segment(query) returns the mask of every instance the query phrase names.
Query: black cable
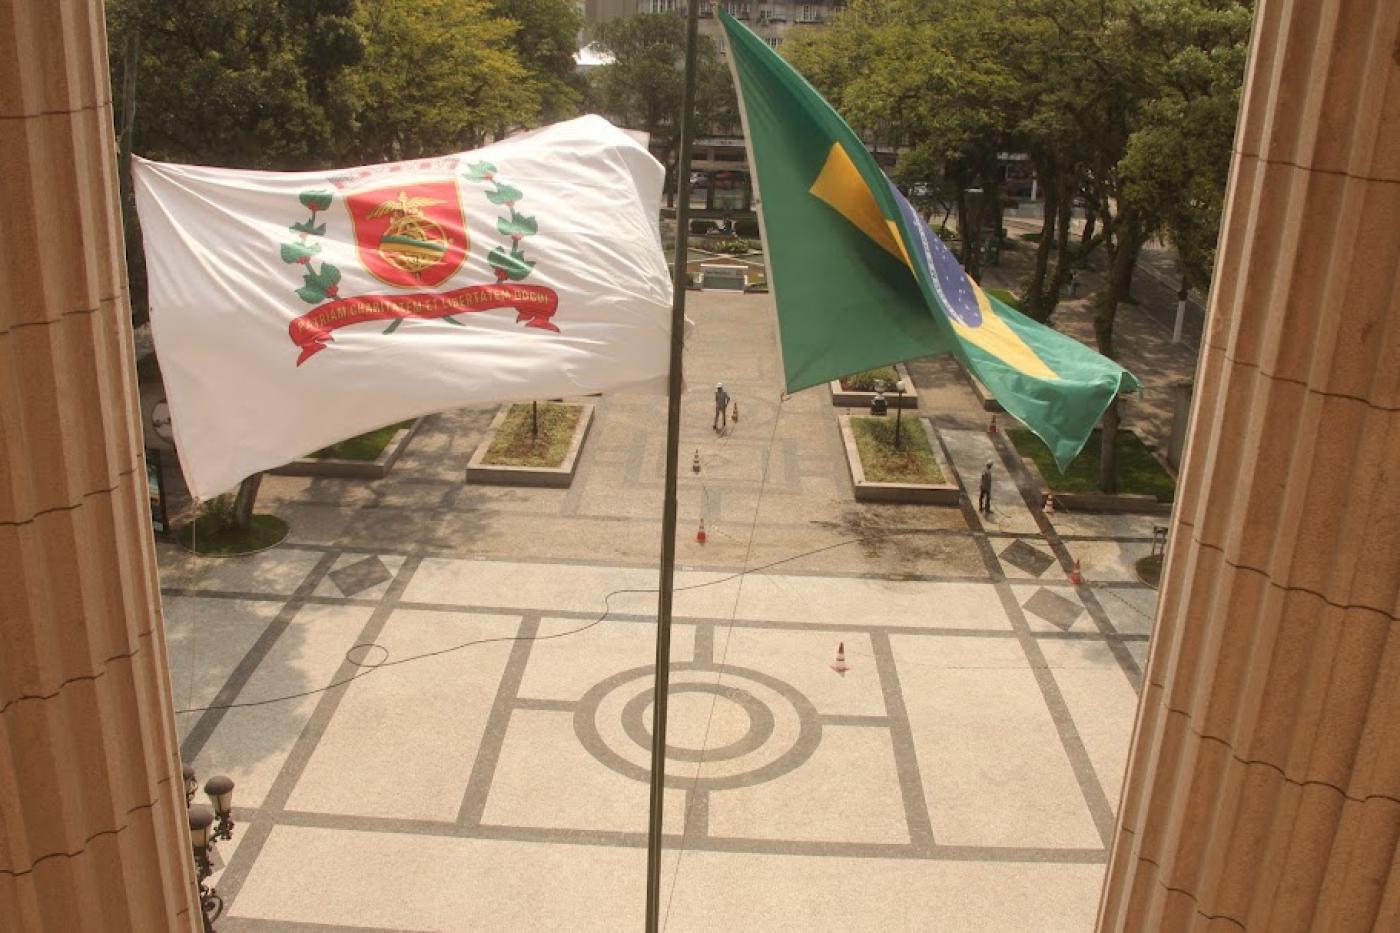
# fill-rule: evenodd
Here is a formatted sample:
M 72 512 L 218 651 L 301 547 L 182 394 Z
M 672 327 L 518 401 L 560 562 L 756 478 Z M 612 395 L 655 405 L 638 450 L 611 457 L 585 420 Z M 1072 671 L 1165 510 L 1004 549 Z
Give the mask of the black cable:
M 654 594 L 660 592 L 655 588 L 621 588 L 604 595 L 605 609 L 599 617 L 577 628 L 546 635 L 520 636 L 501 636 L 472 640 L 440 649 L 420 653 L 395 660 L 388 660 L 366 667 L 354 674 L 318 688 L 266 699 L 178 709 L 176 714 L 183 714 L 264 706 L 315 695 L 349 683 L 373 672 L 423 659 L 445 655 L 465 648 L 487 644 L 524 641 L 544 641 L 581 633 L 605 621 L 611 613 L 610 599 L 622 594 Z M 945 533 L 945 529 L 905 529 L 849 538 L 773 561 L 763 565 L 739 571 L 717 579 L 675 588 L 673 592 L 682 592 L 726 583 L 735 579 L 848 545 L 900 536 Z M 376 642 L 354 644 L 345 654 L 346 661 L 359 665 L 349 657 L 356 649 L 376 647 L 388 654 L 388 649 Z

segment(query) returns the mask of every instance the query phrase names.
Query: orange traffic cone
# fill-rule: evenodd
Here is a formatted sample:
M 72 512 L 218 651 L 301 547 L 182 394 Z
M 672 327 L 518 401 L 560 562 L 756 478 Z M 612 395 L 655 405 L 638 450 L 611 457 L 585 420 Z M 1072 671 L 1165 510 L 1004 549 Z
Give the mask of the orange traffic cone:
M 1081 570 L 1080 560 L 1075 559 L 1073 571 L 1067 577 L 1068 581 L 1075 585 L 1081 585 L 1085 583 L 1085 579 L 1082 575 Z
M 701 467 L 699 451 L 696 448 L 692 463 L 692 469 L 693 473 L 698 474 L 701 472 Z
M 995 414 L 992 414 L 990 422 L 987 430 L 987 434 L 994 435 L 998 433 Z
M 844 642 L 839 642 L 835 660 L 830 665 L 831 669 L 838 673 L 843 674 L 851 668 L 845 663 L 844 652 Z
M 705 544 L 707 539 L 703 518 L 700 518 L 699 525 L 696 535 L 696 541 L 701 544 Z

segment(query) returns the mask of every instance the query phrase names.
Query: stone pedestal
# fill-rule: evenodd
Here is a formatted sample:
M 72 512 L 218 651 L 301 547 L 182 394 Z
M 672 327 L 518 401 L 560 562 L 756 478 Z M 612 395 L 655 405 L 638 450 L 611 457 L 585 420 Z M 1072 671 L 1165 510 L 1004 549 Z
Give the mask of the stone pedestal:
M 1400 929 L 1400 600 L 1400 219 L 1400 4 L 1390 0 L 1259 0 L 1215 283 L 1159 614 L 1099 920 L 1102 931 L 1359 931 Z
M 116 176 L 116 156 L 101 4 L 0 0 L 0 929 L 22 931 L 119 930 L 196 930 L 199 925 L 142 459 Z

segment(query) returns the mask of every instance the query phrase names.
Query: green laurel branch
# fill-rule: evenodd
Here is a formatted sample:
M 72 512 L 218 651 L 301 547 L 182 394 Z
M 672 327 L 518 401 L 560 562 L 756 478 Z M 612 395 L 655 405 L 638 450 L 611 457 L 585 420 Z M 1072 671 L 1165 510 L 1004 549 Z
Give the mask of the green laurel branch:
M 535 235 L 539 230 L 536 217 L 521 214 L 514 205 L 525 196 L 521 190 L 497 180 L 497 167 L 489 162 L 480 161 L 470 164 L 461 176 L 467 181 L 490 184 L 492 187 L 484 192 L 486 199 L 494 205 L 507 207 L 509 214 L 497 218 L 496 229 L 511 242 L 492 248 L 487 258 L 495 273 L 497 281 L 520 281 L 531 275 L 536 261 L 527 259 L 520 242 L 526 237 Z
M 317 266 L 311 261 L 321 250 L 321 245 L 310 239 L 325 236 L 326 223 L 317 223 L 317 214 L 330 208 L 334 195 L 332 191 L 310 190 L 299 193 L 298 200 L 309 212 L 308 219 L 290 224 L 288 229 L 297 234 L 296 238 L 280 244 L 280 257 L 284 263 L 302 265 L 304 269 L 302 287 L 295 289 L 295 293 L 305 302 L 312 305 L 337 297 L 341 273 L 336 265 L 323 261 Z

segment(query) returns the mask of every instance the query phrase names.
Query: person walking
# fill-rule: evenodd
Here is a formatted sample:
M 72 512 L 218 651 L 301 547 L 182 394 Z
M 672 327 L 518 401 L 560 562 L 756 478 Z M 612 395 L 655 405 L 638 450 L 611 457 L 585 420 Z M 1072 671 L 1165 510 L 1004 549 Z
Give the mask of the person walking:
M 715 391 L 715 412 L 712 427 L 716 432 L 722 431 L 727 425 L 727 412 L 730 401 L 730 397 L 722 383 L 717 383 Z
M 991 515 L 991 491 L 993 462 L 988 460 L 980 477 L 979 500 L 979 511 Z
M 1068 297 L 1071 299 L 1077 298 L 1079 290 L 1079 279 L 1077 271 L 1072 271 L 1069 283 Z

